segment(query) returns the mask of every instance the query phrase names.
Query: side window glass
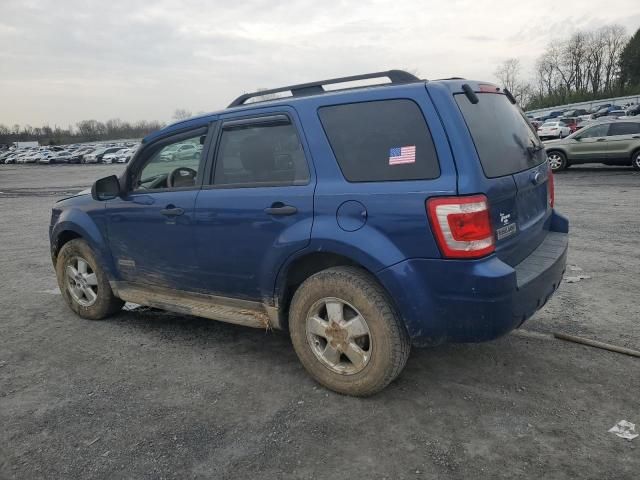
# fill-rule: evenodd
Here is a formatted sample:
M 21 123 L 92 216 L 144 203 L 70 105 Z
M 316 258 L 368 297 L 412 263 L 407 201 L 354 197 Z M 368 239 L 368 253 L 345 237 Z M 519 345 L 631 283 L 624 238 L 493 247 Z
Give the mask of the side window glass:
M 272 125 L 245 125 L 223 129 L 215 165 L 213 184 L 243 187 L 260 186 L 303 185 L 309 182 L 309 172 L 303 149 L 298 136 L 295 126 L 291 124 L 276 124 Z
M 611 128 L 609 135 L 611 136 L 626 135 L 634 135 L 640 133 L 640 122 L 636 123 L 628 122 L 630 123 L 612 123 Z
M 197 177 L 202 159 L 202 152 L 205 135 L 198 135 L 174 142 L 164 146 L 153 154 L 142 169 L 133 190 L 153 190 L 171 188 L 182 188 L 195 186 Z
M 350 182 L 361 182 L 432 179 L 439 177 L 440 168 L 432 138 L 422 113 L 417 104 L 410 100 L 396 99 L 327 106 L 320 108 L 318 113 L 330 144 L 345 179 Z M 531 133 L 525 121 L 521 119 L 523 127 Z
M 581 134 L 580 134 L 579 138 L 589 138 L 602 137 L 607 136 L 609 125 L 607 124 L 600 124 L 602 125 L 597 125 L 587 129 Z

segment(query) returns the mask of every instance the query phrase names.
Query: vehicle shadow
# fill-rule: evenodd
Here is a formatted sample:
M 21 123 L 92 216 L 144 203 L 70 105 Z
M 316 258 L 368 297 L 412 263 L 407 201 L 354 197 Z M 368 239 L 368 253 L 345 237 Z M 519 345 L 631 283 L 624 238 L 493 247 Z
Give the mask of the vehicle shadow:
M 610 173 L 640 173 L 634 169 L 630 166 L 610 166 L 606 165 L 596 166 L 589 164 L 582 165 L 573 165 L 566 169 L 558 172 L 554 173 L 554 175 L 567 175 L 573 172 L 587 172 L 607 174 Z
M 445 405 L 453 391 L 471 399 L 476 394 L 493 398 L 504 396 L 504 390 L 515 390 L 521 384 L 535 380 L 541 387 L 547 384 L 551 388 L 555 376 L 543 375 L 533 377 L 531 373 L 549 371 L 549 364 L 554 363 L 552 371 L 558 371 L 561 376 L 575 376 L 578 365 L 574 368 L 553 354 L 560 348 L 551 341 L 525 339 L 515 335 L 508 335 L 495 341 L 478 344 L 448 344 L 425 348 L 413 348 L 406 367 L 397 380 L 383 391 L 371 398 L 375 401 L 406 400 L 406 391 L 414 392 L 410 395 L 420 403 L 441 396 Z M 314 387 L 315 383 L 304 371 L 299 362 L 287 332 L 251 328 L 195 317 L 183 316 L 144 307 L 133 311 L 126 311 L 106 321 L 117 327 L 143 334 L 158 349 L 172 347 L 214 352 L 216 358 L 228 359 L 229 367 L 258 369 L 267 372 L 277 369 L 282 385 Z M 256 375 L 256 370 L 242 372 L 238 370 L 237 375 Z M 236 360 L 242 358 L 246 367 L 238 367 Z M 331 395 L 341 396 L 326 390 Z

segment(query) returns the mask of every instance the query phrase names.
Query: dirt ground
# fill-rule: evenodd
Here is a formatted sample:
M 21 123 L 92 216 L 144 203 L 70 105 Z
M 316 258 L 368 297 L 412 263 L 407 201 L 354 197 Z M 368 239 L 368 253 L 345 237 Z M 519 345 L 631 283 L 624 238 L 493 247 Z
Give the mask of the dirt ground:
M 403 374 L 383 392 L 369 399 L 346 398 L 321 388 L 302 369 L 286 335 L 162 313 L 126 311 L 106 321 L 90 322 L 74 316 L 59 296 L 49 255 L 47 229 L 53 200 L 88 186 L 93 180 L 123 168 L 119 166 L 4 166 L 0 166 L 0 468 L 0 479 L 187 478 L 249 479 L 254 478 L 357 478 L 387 479 L 442 478 L 573 478 L 614 479 L 637 478 L 640 471 L 640 438 L 629 442 L 607 431 L 622 418 L 640 425 L 640 359 L 552 339 L 548 333 L 562 331 L 640 350 L 640 174 L 627 168 L 573 168 L 556 176 L 557 208 L 572 221 L 568 276 L 591 276 L 576 283 L 564 283 L 550 303 L 519 331 L 488 344 L 452 345 L 413 351 Z

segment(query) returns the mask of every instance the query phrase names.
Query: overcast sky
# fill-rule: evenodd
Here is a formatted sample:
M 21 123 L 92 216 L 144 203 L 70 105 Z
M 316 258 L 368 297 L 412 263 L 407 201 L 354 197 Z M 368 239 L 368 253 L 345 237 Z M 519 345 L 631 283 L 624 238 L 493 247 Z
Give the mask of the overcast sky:
M 609 23 L 620 23 L 631 33 L 640 27 L 640 0 L 581 0 L 577 1 L 537 0 L 405 0 L 386 1 L 258 0 L 125 0 L 0 0 L 0 124 L 69 125 L 83 119 L 169 120 L 177 107 L 196 112 L 221 109 L 242 92 L 306 81 L 395 68 L 411 69 L 424 78 L 456 76 L 494 81 L 495 66 L 508 57 L 519 57 L 527 73 L 547 43 L 576 29 L 593 28 Z

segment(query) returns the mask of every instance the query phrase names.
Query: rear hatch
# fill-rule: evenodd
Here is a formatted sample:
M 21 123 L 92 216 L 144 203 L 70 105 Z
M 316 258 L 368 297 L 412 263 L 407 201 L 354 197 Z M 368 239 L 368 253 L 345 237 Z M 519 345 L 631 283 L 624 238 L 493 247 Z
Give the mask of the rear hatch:
M 458 93 L 454 96 L 472 137 L 485 177 L 477 186 L 487 196 L 496 240 L 496 255 L 511 266 L 516 265 L 530 254 L 546 236 L 551 209 L 549 200 L 550 174 L 542 144 L 522 112 L 507 96 L 491 85 L 478 85 L 477 104 L 473 94 Z

